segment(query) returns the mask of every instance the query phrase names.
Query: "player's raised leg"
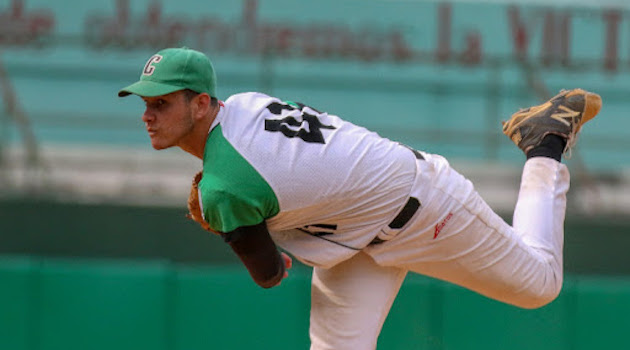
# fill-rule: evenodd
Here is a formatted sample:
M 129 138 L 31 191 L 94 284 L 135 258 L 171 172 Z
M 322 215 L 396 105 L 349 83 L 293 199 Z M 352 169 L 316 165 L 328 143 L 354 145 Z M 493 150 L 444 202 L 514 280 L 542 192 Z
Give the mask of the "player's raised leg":
M 477 193 L 470 182 L 454 171 L 442 157 L 429 155 L 420 172 L 435 172 L 418 183 L 419 198 L 424 206 L 416 219 L 394 239 L 367 250 L 381 265 L 396 266 L 458 284 L 494 299 L 525 308 L 540 307 L 552 301 L 559 293 L 562 283 L 562 263 L 563 229 L 566 206 L 566 196 L 569 186 L 569 173 L 566 166 L 557 160 L 565 149 L 575 143 L 577 133 L 583 124 L 597 114 L 602 103 L 599 96 L 580 90 L 570 90 L 562 93 L 541 105 L 517 112 L 505 125 L 504 131 L 529 157 L 523 169 L 519 196 L 515 210 L 513 226 L 509 225 L 493 212 Z
M 313 272 L 310 325 L 311 350 L 354 349 L 360 349 L 364 350 L 375 349 L 379 333 L 407 272 L 400 268 L 378 266 L 372 258 L 361 252 L 350 259 L 339 264 L 329 269 L 315 268 Z
M 433 155 L 426 155 L 426 163 L 422 166 L 428 172 L 436 171 L 417 184 L 421 191 L 417 196 L 422 203 L 422 207 L 417 218 L 394 239 L 366 250 L 381 265 L 398 267 L 453 283 L 462 286 L 496 300 L 525 308 L 539 307 L 556 298 L 562 284 L 561 253 L 557 246 L 535 247 L 528 245 L 526 237 L 555 237 L 562 236 L 562 231 L 550 231 L 562 226 L 566 191 L 568 187 L 568 173 L 565 166 L 552 159 L 533 159 L 528 162 L 541 163 L 539 167 L 526 165 L 523 176 L 527 179 L 550 178 L 535 187 L 537 192 L 544 192 L 543 205 L 538 208 L 530 208 L 529 215 L 542 215 L 536 222 L 537 226 L 529 231 L 511 227 L 486 204 L 469 181 L 450 167 L 444 158 Z M 439 180 L 428 183 L 432 177 Z

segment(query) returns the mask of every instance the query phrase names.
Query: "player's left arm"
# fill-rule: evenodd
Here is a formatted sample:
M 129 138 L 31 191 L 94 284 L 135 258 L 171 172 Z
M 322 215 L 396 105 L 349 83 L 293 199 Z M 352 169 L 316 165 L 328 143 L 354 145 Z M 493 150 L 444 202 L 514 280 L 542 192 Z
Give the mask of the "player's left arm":
M 268 231 L 264 221 L 256 225 L 240 227 L 228 233 L 222 233 L 221 235 L 230 246 L 243 263 L 249 272 L 253 280 L 260 286 L 264 288 L 270 288 L 279 285 L 282 279 L 288 276 L 287 270 L 291 267 L 292 262 L 289 256 L 279 252 Z

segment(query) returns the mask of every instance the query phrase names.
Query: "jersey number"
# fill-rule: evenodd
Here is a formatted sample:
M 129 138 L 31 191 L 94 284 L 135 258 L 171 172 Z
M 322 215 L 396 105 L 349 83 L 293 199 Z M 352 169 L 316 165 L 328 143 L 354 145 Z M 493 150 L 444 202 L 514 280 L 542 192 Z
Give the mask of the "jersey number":
M 272 114 L 280 116 L 288 115 L 281 119 L 265 119 L 265 130 L 272 132 L 280 132 L 287 137 L 292 138 L 297 137 L 307 142 L 314 143 L 320 143 L 324 144 L 325 142 L 321 129 L 337 129 L 333 126 L 324 124 L 318 119 L 322 113 L 310 107 L 307 108 L 317 113 L 311 114 L 305 111 L 306 106 L 300 103 L 296 103 L 292 102 L 284 103 L 273 102 L 266 107 Z M 297 114 L 293 111 L 300 111 L 300 116 L 291 116 Z

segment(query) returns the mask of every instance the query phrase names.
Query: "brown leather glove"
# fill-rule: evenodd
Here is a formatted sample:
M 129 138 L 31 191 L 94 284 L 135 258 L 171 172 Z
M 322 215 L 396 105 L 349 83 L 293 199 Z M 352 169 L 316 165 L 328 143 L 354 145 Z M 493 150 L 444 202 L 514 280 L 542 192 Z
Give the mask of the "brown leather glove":
M 204 219 L 201 211 L 201 207 L 198 188 L 198 185 L 202 178 L 202 170 L 194 176 L 190 192 L 187 203 L 188 208 L 189 212 L 187 215 L 188 218 L 198 223 L 203 229 L 216 234 L 220 234 L 219 233 L 211 229 L 208 223 Z

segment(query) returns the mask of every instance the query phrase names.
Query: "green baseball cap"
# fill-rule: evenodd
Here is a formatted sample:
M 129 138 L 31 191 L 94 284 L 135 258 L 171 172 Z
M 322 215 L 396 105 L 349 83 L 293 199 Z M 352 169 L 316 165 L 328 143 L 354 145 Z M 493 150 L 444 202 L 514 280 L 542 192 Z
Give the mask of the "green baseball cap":
M 118 96 L 122 97 L 134 94 L 145 97 L 159 96 L 171 93 L 179 90 L 188 89 L 201 93 L 207 93 L 211 96 L 216 98 L 216 75 L 212 64 L 209 58 L 201 52 L 184 47 L 180 48 L 170 48 L 164 49 L 151 56 L 145 65 L 139 81 L 124 88 L 118 92 Z

